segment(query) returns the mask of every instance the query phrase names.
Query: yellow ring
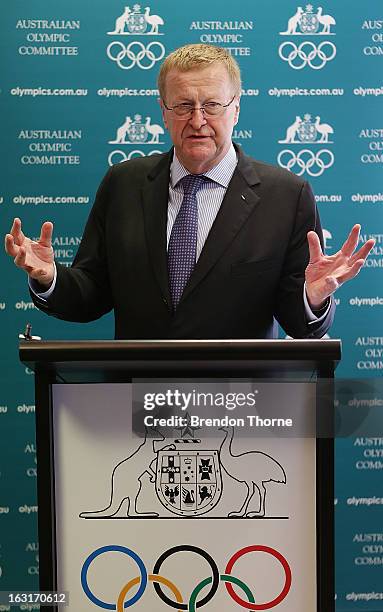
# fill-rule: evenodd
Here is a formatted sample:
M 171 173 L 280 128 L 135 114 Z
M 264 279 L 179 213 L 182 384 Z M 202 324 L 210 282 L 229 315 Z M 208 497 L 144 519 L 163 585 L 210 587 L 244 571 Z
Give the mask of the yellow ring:
M 160 583 L 168 587 L 172 592 L 176 599 L 177 603 L 183 603 L 183 599 L 181 594 L 177 587 L 169 580 L 161 575 L 157 575 L 149 574 L 148 577 L 150 581 Z M 124 612 L 124 603 L 125 597 L 131 588 L 140 582 L 140 577 L 136 577 L 128 582 L 122 589 L 118 597 L 117 604 L 117 612 Z M 178 612 L 183 612 L 179 610 Z

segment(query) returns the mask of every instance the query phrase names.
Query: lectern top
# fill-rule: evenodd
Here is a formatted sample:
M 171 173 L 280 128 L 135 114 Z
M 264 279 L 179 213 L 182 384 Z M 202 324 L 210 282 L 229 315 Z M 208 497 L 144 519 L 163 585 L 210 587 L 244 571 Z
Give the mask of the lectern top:
M 33 341 L 22 340 L 19 347 L 20 359 L 26 366 L 35 371 L 48 373 L 53 382 L 56 375 L 67 382 L 82 380 L 92 382 L 114 378 L 119 381 L 124 375 L 139 376 L 156 374 L 165 376 L 193 374 L 198 376 L 219 374 L 227 376 L 231 374 L 236 376 L 262 372 L 265 375 L 298 372 L 306 376 L 316 372 L 320 376 L 331 376 L 341 356 L 341 341 L 336 339 L 282 340 L 255 340 L 205 339 L 203 340 L 161 340 L 71 341 Z

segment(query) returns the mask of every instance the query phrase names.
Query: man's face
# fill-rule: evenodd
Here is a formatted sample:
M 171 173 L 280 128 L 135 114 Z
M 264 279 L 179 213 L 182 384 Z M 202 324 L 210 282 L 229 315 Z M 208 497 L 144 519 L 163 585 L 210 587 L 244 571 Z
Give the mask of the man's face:
M 212 117 L 205 116 L 201 110 L 194 110 L 191 117 L 183 118 L 176 116 L 174 112 L 168 110 L 161 104 L 165 127 L 168 129 L 178 158 L 185 168 L 192 173 L 199 173 L 206 172 L 221 161 L 229 149 L 231 142 L 232 131 L 238 120 L 239 110 L 239 100 L 237 96 L 221 115 Z M 166 105 L 171 108 L 177 104 L 188 103 L 197 108 L 208 102 L 218 102 L 226 105 L 233 97 L 234 91 L 225 66 L 218 62 L 207 67 L 184 72 L 174 69 L 169 72 L 166 78 L 165 99 Z

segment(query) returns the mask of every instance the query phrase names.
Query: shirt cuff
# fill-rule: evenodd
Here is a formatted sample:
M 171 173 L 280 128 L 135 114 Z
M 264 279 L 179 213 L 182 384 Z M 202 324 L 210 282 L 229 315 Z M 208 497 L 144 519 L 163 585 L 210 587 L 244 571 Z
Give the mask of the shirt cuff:
M 309 324 L 310 324 L 324 320 L 328 314 L 331 306 L 332 301 L 332 297 L 328 298 L 326 304 L 321 308 L 320 312 L 320 316 L 317 316 L 312 310 L 309 304 L 306 292 L 306 284 L 305 282 L 303 292 L 303 296 L 305 309 L 305 313 Z
M 51 285 L 46 291 L 41 291 L 42 285 L 32 278 L 28 276 L 28 281 L 29 287 L 33 294 L 37 296 L 40 299 L 47 301 L 50 296 L 53 292 L 55 288 L 57 277 L 57 270 L 54 262 L 54 277 Z

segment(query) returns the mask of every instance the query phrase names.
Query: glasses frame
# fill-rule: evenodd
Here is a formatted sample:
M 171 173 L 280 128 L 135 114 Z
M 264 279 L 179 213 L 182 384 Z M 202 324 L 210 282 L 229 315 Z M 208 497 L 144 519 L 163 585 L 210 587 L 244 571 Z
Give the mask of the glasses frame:
M 212 118 L 221 116 L 226 108 L 230 106 L 233 102 L 236 97 L 236 93 L 232 98 L 227 104 L 222 104 L 216 101 L 216 104 L 219 104 L 222 110 L 218 114 L 210 115 L 206 113 L 205 104 L 200 107 L 195 107 L 191 108 L 189 112 L 184 115 L 177 115 L 177 113 L 173 110 L 178 107 L 183 106 L 183 104 L 179 104 L 172 107 L 167 106 L 164 100 L 161 100 L 166 110 L 173 111 L 175 119 L 190 119 L 192 116 L 194 111 L 201 111 L 205 119 L 206 118 Z

